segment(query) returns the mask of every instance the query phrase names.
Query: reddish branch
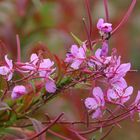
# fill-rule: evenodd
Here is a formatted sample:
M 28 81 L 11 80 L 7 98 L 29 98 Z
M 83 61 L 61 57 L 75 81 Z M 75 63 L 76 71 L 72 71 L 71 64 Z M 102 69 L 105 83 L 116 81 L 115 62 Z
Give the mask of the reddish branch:
M 108 0 L 104 0 L 105 13 L 106 17 L 106 22 L 109 22 L 109 18 L 108 7 Z
M 79 130 L 79 134 L 84 135 L 86 135 L 90 133 L 94 132 L 98 130 L 102 127 L 102 128 L 110 126 L 115 124 L 127 118 L 132 114 L 129 113 L 135 109 L 135 107 L 131 109 L 130 110 L 123 113 L 115 117 L 110 119 L 110 121 L 105 121 L 103 124 L 102 122 L 102 126 L 99 126 L 95 128 L 85 131 L 81 131 L 81 133 Z
M 65 114 L 63 113 L 62 113 L 57 117 L 46 127 L 40 132 L 36 134 L 27 140 L 32 140 L 36 138 L 37 137 L 38 137 L 44 133 L 54 125 L 55 125 L 58 120 Z
M 86 7 L 87 13 L 89 20 L 89 35 L 91 39 L 92 33 L 92 19 L 90 7 L 90 3 L 89 0 L 85 0 Z
M 17 62 L 21 62 L 21 55 L 20 42 L 19 35 L 16 35 L 17 47 Z
M 64 136 L 60 135 L 60 133 L 57 133 L 49 129 L 48 132 L 59 138 L 63 139 L 64 140 L 71 140 L 71 139 Z
M 111 132 L 113 130 L 114 126 L 112 126 L 105 134 L 100 140 L 104 140 Z
M 124 23 L 125 25 L 125 23 L 128 19 L 128 18 L 130 15 L 136 3 L 136 0 L 132 0 L 131 4 L 128 10 L 123 18 L 119 24 L 111 33 L 112 34 L 114 34 Z

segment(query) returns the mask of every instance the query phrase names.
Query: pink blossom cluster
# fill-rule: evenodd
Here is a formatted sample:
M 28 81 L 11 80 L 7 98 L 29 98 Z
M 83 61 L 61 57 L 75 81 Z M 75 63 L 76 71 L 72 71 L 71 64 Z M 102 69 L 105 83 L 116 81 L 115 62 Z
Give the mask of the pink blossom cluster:
M 24 62 L 17 62 L 13 63 L 13 61 L 9 59 L 8 58 L 6 54 L 5 57 L 5 65 L 0 67 L 0 74 L 4 76 L 4 78 L 8 81 L 12 80 L 14 72 L 18 72 L 24 74 L 38 75 L 46 84 L 45 85 L 46 91 L 50 93 L 54 93 L 56 90 L 56 86 L 55 82 L 51 77 L 55 70 L 54 63 L 54 62 L 49 59 L 41 59 L 36 55 L 38 54 L 32 54 L 30 58 L 30 61 L 28 62 L 22 63 Z M 14 99 L 18 98 L 23 95 L 26 94 L 27 94 L 27 90 L 25 86 L 23 85 L 16 85 L 13 89 L 11 96 Z
M 116 49 L 112 49 L 112 53 L 109 53 L 109 44 L 107 39 L 103 38 L 102 37 L 102 41 L 96 43 L 100 43 L 101 47 L 94 50 L 90 50 L 87 46 L 88 46 L 86 41 L 81 45 L 72 45 L 69 52 L 66 55 L 64 62 L 68 64 L 67 73 L 69 70 L 74 71 L 78 71 L 87 77 L 91 77 L 92 81 L 93 81 L 96 82 L 100 81 L 98 85 L 94 86 L 91 81 L 92 96 L 86 98 L 84 102 L 86 107 L 92 114 L 93 119 L 102 117 L 109 103 L 117 105 L 125 106 L 125 103 L 129 101 L 131 96 L 133 92 L 133 87 L 128 85 L 125 79 L 126 74 L 131 70 L 131 63 L 121 63 L 121 56 L 117 56 Z M 4 76 L 4 77 L 8 82 L 12 80 L 14 72 L 18 72 L 23 75 L 31 75 L 38 76 L 45 84 L 46 91 L 50 93 L 55 93 L 57 89 L 56 81 L 54 77 L 56 69 L 54 65 L 54 62 L 49 59 L 44 59 L 33 52 L 30 57 L 30 62 L 14 62 L 8 58 L 5 54 L 5 65 L 0 67 L 0 74 Z M 26 94 L 28 94 L 28 90 L 25 85 L 16 85 L 13 89 L 11 93 L 12 99 L 16 99 Z M 99 19 L 97 24 L 97 28 L 101 34 L 101 35 L 109 33 L 112 31 L 112 24 L 108 23 L 105 23 L 103 19 Z M 129 106 L 136 106 L 138 111 L 140 108 L 140 91 L 138 94 L 134 102 Z
M 121 63 L 121 56 L 117 56 L 116 49 L 113 49 L 112 54 L 110 55 L 108 54 L 108 50 L 109 46 L 108 41 L 103 39 L 102 41 L 101 48 L 98 48 L 93 55 L 88 56 L 87 50 L 88 50 L 85 44 L 84 44 L 78 48 L 77 45 L 72 45 L 70 53 L 68 53 L 66 58 L 65 61 L 69 63 L 71 68 L 80 70 L 83 72 L 87 72 L 91 75 L 95 73 L 95 75 L 97 75 L 101 78 L 97 78 L 96 81 L 100 80 L 102 84 L 96 87 L 93 87 L 92 94 L 92 96 L 85 99 L 85 105 L 88 110 L 92 112 L 92 118 L 97 118 L 102 117 L 103 112 L 107 107 L 106 103 L 111 103 L 117 105 L 125 106 L 125 103 L 128 102 L 133 92 L 133 87 L 128 85 L 125 79 L 124 78 L 129 71 L 131 71 L 131 63 Z M 110 33 L 112 30 L 112 24 L 108 23 L 105 23 L 103 19 L 99 19 L 98 24 L 97 22 L 97 27 L 102 37 L 103 34 Z M 140 95 L 138 91 L 138 94 L 134 103 L 139 109 L 140 99 Z M 102 87 L 103 84 L 103 89 Z

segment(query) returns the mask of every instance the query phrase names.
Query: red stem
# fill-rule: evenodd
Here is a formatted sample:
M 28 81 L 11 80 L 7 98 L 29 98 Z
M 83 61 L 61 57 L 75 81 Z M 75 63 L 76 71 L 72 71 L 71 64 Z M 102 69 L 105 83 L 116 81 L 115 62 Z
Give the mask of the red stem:
M 17 62 L 21 62 L 21 55 L 20 42 L 19 35 L 17 33 L 16 37 L 17 47 Z
M 75 130 L 73 129 L 69 129 L 69 128 L 67 129 L 74 133 L 77 137 L 78 138 L 81 140 L 88 140 L 86 139 L 82 136 Z
M 60 134 L 53 131 L 49 129 L 48 132 L 64 140 L 71 140 L 71 139 L 61 135 Z
M 109 22 L 109 18 L 108 5 L 108 0 L 104 0 L 104 5 L 106 18 L 106 22 Z
M 106 134 L 99 140 L 104 140 L 111 132 L 112 131 L 114 126 L 113 126 L 109 129 L 110 130 L 106 132 Z
M 89 33 L 91 39 L 92 31 L 92 18 L 91 13 L 89 0 L 85 0 L 86 7 L 87 13 L 89 20 Z
M 51 124 L 50 124 L 46 127 L 40 132 L 36 134 L 27 140 L 32 140 L 36 138 L 37 137 L 38 137 L 42 134 L 44 133 L 50 128 L 54 125 L 55 125 L 55 124 L 64 114 L 65 113 L 61 113 L 60 115 L 53 120 Z
M 113 118 L 112 117 L 112 121 L 108 121 L 110 122 L 107 124 L 106 125 L 107 122 L 104 122 L 102 126 L 103 127 L 111 126 L 112 125 L 123 120 L 124 119 L 128 118 L 130 115 L 130 111 L 134 110 L 136 108 L 133 108 L 128 111 L 124 113 L 120 114 L 120 115 Z M 100 126 L 96 128 L 95 128 L 85 131 L 78 132 L 79 134 L 84 135 L 97 131 L 99 128 L 100 130 Z M 113 121 L 114 119 L 118 118 L 118 120 Z M 117 117 L 122 117 L 120 119 Z M 125 115 L 125 116 L 124 117 L 124 115 Z
M 90 34 L 88 30 L 87 26 L 85 22 L 85 19 L 83 17 L 83 22 L 85 30 L 87 37 L 87 38 L 89 45 L 90 50 L 92 50 L 92 47 Z
M 128 19 L 136 3 L 136 0 L 132 0 L 131 4 L 128 10 L 123 18 L 119 24 L 111 33 L 112 36 L 124 23 L 125 25 L 125 23 Z

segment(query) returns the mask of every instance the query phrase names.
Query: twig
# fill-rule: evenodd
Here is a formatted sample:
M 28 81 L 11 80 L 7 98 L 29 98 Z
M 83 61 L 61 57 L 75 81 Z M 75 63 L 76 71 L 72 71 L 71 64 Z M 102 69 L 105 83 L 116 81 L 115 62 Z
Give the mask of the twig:
M 106 22 L 109 22 L 109 18 L 108 5 L 108 0 L 104 0 L 104 5 L 106 18 Z
M 85 22 L 85 18 L 81 19 L 83 20 L 83 22 L 85 30 L 87 37 L 89 45 L 90 50 L 92 50 L 91 40 L 89 31 L 88 30 L 87 26 Z
M 40 132 L 31 137 L 32 138 L 26 139 L 28 140 L 32 140 L 36 138 L 37 137 L 38 137 L 45 132 L 55 124 L 64 114 L 65 113 L 61 113 L 60 115 L 53 120 L 51 124 L 50 124 L 46 127 Z
M 113 130 L 114 126 L 112 126 L 105 134 L 100 140 L 104 140 L 111 132 Z
M 131 4 L 128 10 L 123 18 L 119 24 L 111 33 L 112 36 L 124 23 L 125 23 L 130 15 L 136 3 L 136 0 L 132 0 Z
M 49 129 L 48 132 L 64 140 L 73 140 L 71 139 L 61 135 L 60 134 L 53 131 Z
M 17 62 L 21 62 L 21 54 L 20 41 L 18 33 L 16 36 L 17 46 Z
M 92 20 L 91 13 L 89 0 L 85 0 L 86 7 L 87 11 L 87 13 L 89 20 L 89 33 L 91 39 L 92 31 Z

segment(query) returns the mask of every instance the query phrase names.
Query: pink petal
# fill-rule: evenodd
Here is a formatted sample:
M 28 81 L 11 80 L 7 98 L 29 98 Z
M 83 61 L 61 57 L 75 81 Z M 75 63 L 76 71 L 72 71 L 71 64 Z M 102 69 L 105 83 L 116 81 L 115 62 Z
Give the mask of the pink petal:
M 5 55 L 5 60 L 9 68 L 12 69 L 13 67 L 13 65 L 12 60 L 8 59 L 8 57 L 9 56 Z
M 85 58 L 86 56 L 86 49 L 87 51 L 86 44 L 84 43 L 82 44 L 84 45 L 79 48 L 79 52 L 77 56 L 77 57 L 81 58 Z
M 120 87 L 118 88 L 125 89 L 127 86 L 127 84 L 124 78 L 120 78 L 116 77 L 116 79 L 114 76 L 114 78 L 110 80 L 110 84 L 111 84 L 115 87 Z
M 65 62 L 69 63 L 73 61 L 73 55 L 71 53 L 67 53 L 66 56 Z
M 77 56 L 77 54 L 79 50 L 78 46 L 76 45 L 72 45 L 71 50 L 72 55 Z
M 130 70 L 131 64 L 129 63 L 124 63 L 126 64 L 121 64 L 119 68 L 117 69 L 117 73 L 123 77 L 123 75 L 124 77 L 126 73 Z
M 13 73 L 11 72 L 8 74 L 7 81 L 10 81 L 12 79 L 13 75 Z
M 39 68 L 42 69 L 47 69 L 53 66 L 54 64 L 54 62 L 49 59 L 43 59 L 43 62 L 41 62 Z
M 35 63 L 37 63 L 39 59 L 36 53 L 33 53 L 30 58 L 30 62 L 35 65 L 37 64 Z
M 126 89 L 125 90 L 124 96 L 130 96 L 133 92 L 133 88 L 134 87 L 130 86 Z
M 92 93 L 94 97 L 100 97 L 100 99 L 104 99 L 104 96 L 101 88 L 100 87 L 96 87 L 94 88 Z
M 51 93 L 55 93 L 56 89 L 57 89 L 56 86 L 55 82 L 51 79 L 48 79 L 46 82 L 46 83 L 45 87 L 48 92 Z
M 97 99 L 100 105 L 104 106 L 105 102 L 104 99 L 104 95 L 101 88 L 100 87 L 96 87 L 92 90 L 94 91 L 92 92 L 94 97 Z
M 88 109 L 93 110 L 97 108 L 98 106 L 98 105 L 95 99 L 93 98 L 88 97 L 88 98 L 85 99 L 85 105 Z
M 79 69 L 79 67 L 83 61 L 81 60 L 75 60 L 71 65 L 72 68 L 75 69 Z
M 101 49 L 97 49 L 95 53 L 96 58 L 100 60 L 101 58 L 101 52 L 102 50 Z
M 94 119 L 98 119 L 96 118 L 102 117 L 102 113 L 100 108 L 98 108 L 92 115 L 93 120 Z
M 100 30 L 104 22 L 104 19 L 100 18 L 97 23 L 97 28 Z
M 76 57 L 79 58 L 84 59 L 86 57 L 84 49 L 81 47 L 79 48 L 79 52 L 78 52 Z
M 108 23 L 104 23 L 102 26 L 102 29 L 101 30 L 105 32 L 111 32 L 112 30 L 112 24 Z
M 3 75 L 7 75 L 9 72 L 10 71 L 8 67 L 4 66 L 1 66 L 0 69 L 0 74 Z

